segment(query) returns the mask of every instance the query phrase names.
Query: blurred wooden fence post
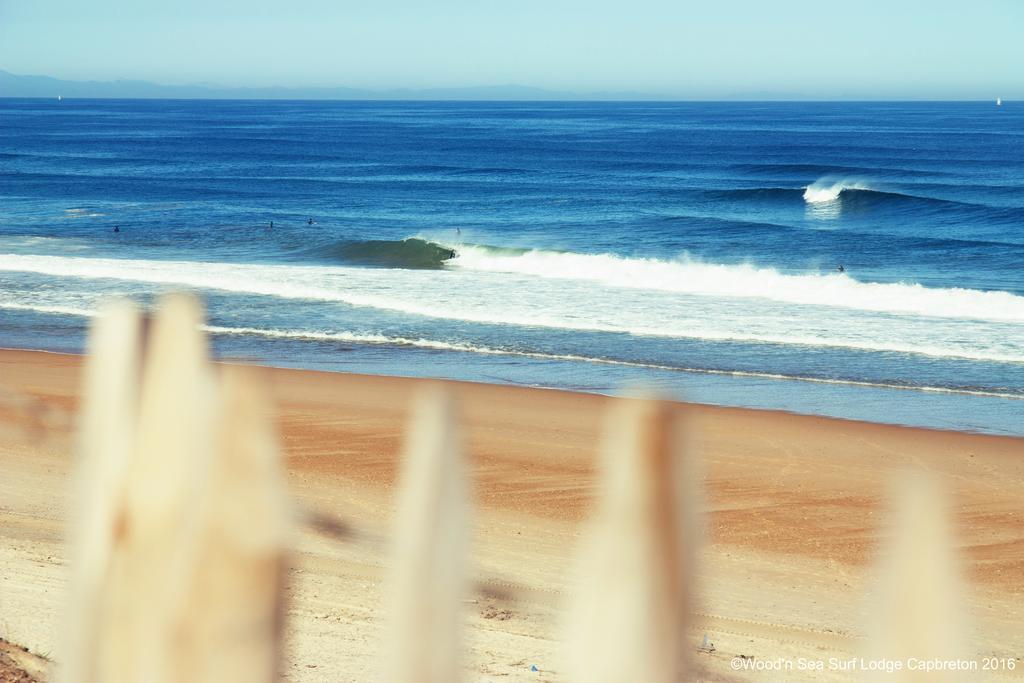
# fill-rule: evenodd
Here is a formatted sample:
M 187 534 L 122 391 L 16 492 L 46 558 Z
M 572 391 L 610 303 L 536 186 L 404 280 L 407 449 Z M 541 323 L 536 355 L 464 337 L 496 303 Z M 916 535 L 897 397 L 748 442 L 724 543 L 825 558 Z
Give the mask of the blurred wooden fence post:
M 579 558 L 579 587 L 571 605 L 566 636 L 568 680 L 574 683 L 619 683 L 626 680 L 650 683 L 676 683 L 687 667 L 686 631 L 693 587 L 693 559 L 700 533 L 696 518 L 696 483 L 683 446 L 681 425 L 669 404 L 646 400 L 615 400 L 607 421 L 599 494 Z
M 201 331 L 201 307 L 188 296 L 163 298 L 150 334 L 141 386 L 135 382 L 139 355 L 137 316 L 127 308 L 115 308 L 96 324 L 85 390 L 82 456 L 82 490 L 70 518 L 87 520 L 75 534 L 80 549 L 75 553 L 65 658 L 60 677 L 68 683 L 86 682 L 271 681 L 276 677 L 286 520 L 283 483 L 260 387 L 232 370 L 223 392 L 210 366 Z
M 91 331 L 84 365 L 78 462 L 76 466 L 75 487 L 68 527 L 71 567 L 69 604 L 64 624 L 62 662 L 58 672 L 59 679 L 68 683 L 99 681 L 97 660 L 102 635 L 98 626 L 113 590 L 110 580 L 112 555 L 120 537 L 128 467 L 134 451 L 134 430 L 137 410 L 141 356 L 141 320 L 138 310 L 125 300 L 103 308 Z
M 877 590 L 870 603 L 865 659 L 901 662 L 905 666 L 910 658 L 944 661 L 967 658 L 963 639 L 965 618 L 961 601 L 961 586 L 953 537 L 950 531 L 949 511 L 937 479 L 928 472 L 906 473 L 894 486 L 893 537 L 881 550 Z M 930 681 L 963 680 L 963 674 L 955 671 L 913 671 L 905 668 L 898 672 L 868 671 L 861 674 L 864 679 L 894 682 L 925 680 Z
M 469 531 L 467 482 L 450 393 L 438 385 L 429 385 L 421 391 L 414 405 L 398 489 L 394 540 L 390 627 L 383 654 L 387 683 L 453 683 L 461 679 L 460 656 Z
M 71 590 L 59 679 L 64 683 L 271 683 L 279 670 L 289 510 L 269 407 L 256 370 L 229 367 L 215 373 L 207 356 L 199 305 L 187 296 L 163 298 L 144 351 L 139 312 L 127 302 L 108 305 L 92 330 L 86 362 L 77 496 L 70 517 L 73 544 Z M 686 451 L 678 407 L 660 401 L 613 400 L 606 429 L 598 495 L 579 555 L 579 585 L 569 609 L 566 634 L 567 676 L 570 683 L 675 683 L 689 671 L 688 623 L 695 589 L 694 557 L 702 539 L 698 519 L 700 484 L 692 454 Z M 428 384 L 415 402 L 397 496 L 390 623 L 384 655 L 387 683 L 456 683 L 461 677 L 461 642 L 470 520 L 468 485 L 451 396 L 440 384 Z M 896 534 L 883 563 L 865 654 L 870 660 L 963 659 L 960 587 L 946 511 L 933 478 L 921 473 L 906 479 L 897 496 Z M 887 681 L 916 680 L 916 672 L 880 673 Z M 928 680 L 954 680 L 956 672 L 931 672 Z
M 288 570 L 285 554 L 291 517 L 266 389 L 256 369 L 229 366 L 222 369 L 220 421 L 215 434 L 217 450 L 209 471 L 207 514 L 201 522 L 197 569 L 190 589 L 182 622 L 186 627 L 181 642 L 182 667 L 180 681 L 214 681 L 261 682 L 276 680 L 280 665 L 280 640 L 283 630 L 285 584 Z

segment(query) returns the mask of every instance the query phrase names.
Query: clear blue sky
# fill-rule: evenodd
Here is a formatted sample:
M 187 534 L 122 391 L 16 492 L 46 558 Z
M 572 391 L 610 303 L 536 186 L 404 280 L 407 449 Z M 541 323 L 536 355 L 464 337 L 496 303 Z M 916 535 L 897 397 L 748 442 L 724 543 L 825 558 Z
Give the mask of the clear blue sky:
M 631 90 L 689 99 L 775 93 L 818 99 L 853 97 L 890 98 L 1024 98 L 1024 0 L 855 0 L 850 2 L 787 0 L 685 2 L 574 0 L 273 0 L 0 0 L 0 70 L 78 80 L 140 79 L 175 84 L 204 82 L 232 86 L 347 86 L 372 89 L 448 87 L 517 84 L 572 91 Z

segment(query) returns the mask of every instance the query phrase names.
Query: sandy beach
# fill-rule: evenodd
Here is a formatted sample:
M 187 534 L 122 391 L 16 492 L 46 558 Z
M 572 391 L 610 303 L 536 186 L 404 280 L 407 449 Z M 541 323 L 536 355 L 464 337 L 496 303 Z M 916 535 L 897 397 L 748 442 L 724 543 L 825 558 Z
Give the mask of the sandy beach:
M 876 550 L 885 533 L 887 498 L 893 476 L 909 467 L 938 473 L 951 496 L 969 591 L 969 651 L 978 656 L 1018 657 L 1024 647 L 1024 440 L 872 424 L 775 412 L 677 404 L 685 413 L 705 475 L 707 544 L 700 552 L 700 599 L 692 635 L 695 649 L 706 632 L 717 650 L 695 657 L 706 680 L 767 680 L 772 673 L 744 674 L 729 670 L 734 656 L 828 659 L 854 657 L 861 643 Z M 477 590 L 467 607 L 470 681 L 559 681 L 558 626 L 564 596 L 571 587 L 572 554 L 594 490 L 594 464 L 607 397 L 569 392 L 452 382 L 460 400 L 477 507 L 473 559 Z M 265 371 L 279 410 L 279 427 L 292 490 L 302 519 L 320 514 L 344 523 L 351 532 L 343 539 L 305 525 L 296 537 L 288 622 L 287 681 L 365 681 L 371 678 L 379 657 L 381 584 L 386 568 L 393 485 L 409 397 L 420 380 L 274 369 Z M 33 398 L 21 407 L 0 401 L 0 635 L 45 656 L 55 651 L 67 567 L 62 533 L 72 452 L 80 357 L 37 352 L 5 351 L 0 352 L 0 391 Z M 780 680 L 848 680 L 849 673 L 778 673 Z

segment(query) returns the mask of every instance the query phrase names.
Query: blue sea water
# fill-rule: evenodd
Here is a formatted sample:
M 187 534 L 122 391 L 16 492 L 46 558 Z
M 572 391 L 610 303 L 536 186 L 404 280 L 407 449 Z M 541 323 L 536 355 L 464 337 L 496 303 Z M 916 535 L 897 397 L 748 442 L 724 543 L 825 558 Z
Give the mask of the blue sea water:
M 637 383 L 689 400 L 993 433 L 1024 433 L 1024 105 L 988 103 L 565 103 L 0 100 L 0 346 L 78 351 L 96 305 L 115 293 L 146 301 L 168 289 L 194 289 L 206 298 L 215 353 L 282 366 L 462 379 L 608 392 Z

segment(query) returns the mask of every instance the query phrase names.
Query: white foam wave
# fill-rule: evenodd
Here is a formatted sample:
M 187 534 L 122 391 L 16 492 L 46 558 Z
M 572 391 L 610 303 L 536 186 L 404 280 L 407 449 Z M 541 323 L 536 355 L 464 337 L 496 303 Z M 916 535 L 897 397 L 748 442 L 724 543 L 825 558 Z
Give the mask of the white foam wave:
M 106 214 L 98 212 L 94 210 L 83 208 L 74 208 L 70 209 L 65 209 L 64 213 L 67 218 L 98 217 L 106 216 Z
M 299 300 L 332 302 L 430 318 L 487 324 L 615 333 L 679 339 L 796 345 L 1004 362 L 1024 362 L 1024 344 L 1019 325 L 1024 319 L 1024 299 L 1005 292 L 980 292 L 969 290 L 929 290 L 918 285 L 870 285 L 839 275 L 785 275 L 769 270 L 744 267 L 629 260 L 615 257 L 534 252 L 515 257 L 482 253 L 481 258 L 503 260 L 514 276 L 495 271 L 491 262 L 485 272 L 418 271 L 308 266 L 119 260 L 47 256 L 0 255 L 0 269 L 109 282 L 85 292 L 138 293 L 138 286 L 125 287 L 126 282 L 215 290 Z M 654 296 L 637 281 L 624 281 L 621 288 L 596 292 L 592 283 L 595 261 L 612 269 L 605 286 L 625 276 L 614 270 L 622 263 L 642 269 L 711 273 L 719 279 L 676 288 L 675 295 Z M 907 297 L 901 308 L 938 314 L 938 318 L 891 315 L 901 302 L 864 300 L 862 305 L 884 313 L 865 313 L 829 304 L 839 296 L 849 295 L 851 290 L 858 296 Z M 730 280 L 751 273 L 744 286 L 776 287 L 771 296 L 785 300 L 786 295 L 802 303 L 822 302 L 818 308 L 796 307 L 787 303 L 752 302 Z M 575 261 L 585 269 L 583 274 L 549 273 L 550 266 L 569 270 Z M 463 248 L 460 258 L 470 260 L 473 251 Z M 548 275 L 536 278 L 529 273 L 536 268 Z M 62 298 L 73 289 L 64 284 Z M 969 320 L 954 319 L 958 313 Z
M 698 296 L 763 299 L 792 304 L 845 308 L 876 312 L 996 322 L 1024 323 L 1024 297 L 1009 292 L 951 288 L 932 288 L 909 282 L 883 283 L 858 281 L 846 273 L 786 273 L 773 269 L 744 264 L 733 265 L 706 263 L 684 258 L 673 261 L 639 258 L 625 258 L 608 254 L 580 254 L 536 250 L 524 253 L 499 252 L 483 247 L 465 245 L 459 248 L 451 267 L 470 271 L 519 274 L 550 279 L 593 282 L 612 287 L 672 292 Z M 0 254 L 0 271 L 17 271 L 84 278 L 128 280 L 275 296 L 346 302 L 353 305 L 386 306 L 380 297 L 320 284 L 326 279 L 342 280 L 352 276 L 356 269 L 297 266 L 130 260 L 7 254 Z M 396 309 L 415 314 L 429 314 L 429 307 L 412 304 Z
M 565 354 L 491 347 L 471 344 L 365 333 L 286 330 L 205 326 L 206 330 L 214 334 L 254 335 L 273 338 L 304 339 L 404 346 L 445 351 L 455 351 L 491 355 L 526 357 L 546 360 L 578 362 L 680 372 L 765 379 L 792 380 L 812 383 L 898 389 L 940 393 L 952 393 L 1024 400 L 1023 395 L 990 391 L 928 386 L 916 386 L 855 380 L 809 377 L 765 372 L 734 370 L 721 370 L 617 359 L 590 357 L 577 354 Z
M 784 273 L 772 268 L 706 263 L 684 258 L 676 261 L 623 257 L 607 254 L 579 254 L 536 250 L 520 254 L 511 254 L 474 246 L 462 246 L 451 266 L 469 270 L 514 273 L 546 278 L 591 281 L 614 287 L 674 292 L 703 296 L 757 298 L 795 304 L 848 308 L 885 313 L 906 313 L 924 316 L 1014 322 L 1024 322 L 1024 297 L 1001 291 L 986 291 L 957 288 L 929 288 L 916 283 L 876 283 L 859 281 L 844 273 Z
M 620 359 L 592 357 L 582 355 L 493 347 L 468 343 L 345 331 L 311 330 L 283 330 L 271 328 L 238 327 L 211 325 L 203 325 L 202 329 L 214 335 L 260 336 L 266 338 L 304 340 L 413 347 L 431 350 L 461 352 L 488 355 L 524 357 L 552 361 L 563 361 L 713 375 L 808 382 L 818 384 L 842 385 L 970 395 L 1024 400 L 1024 396 L 1018 394 L 947 387 L 919 386 L 864 381 L 800 376 L 765 372 L 700 368 Z M 71 307 L 37 305 L 0 301 L 0 308 L 31 310 L 38 312 L 85 317 L 95 317 L 94 310 Z
M 829 202 L 837 200 L 842 192 L 849 189 L 871 189 L 863 182 L 847 180 L 831 181 L 822 179 L 808 186 L 803 194 L 803 199 L 809 203 L 820 203 Z
M 37 304 L 28 304 L 11 301 L 4 301 L 0 300 L 0 308 L 11 310 L 19 310 L 50 314 L 80 317 L 94 317 L 97 313 L 92 309 L 69 306 Z
M 660 334 L 655 329 L 633 333 L 638 336 L 664 336 L 702 341 L 716 341 L 777 344 L 889 352 L 931 357 L 1016 363 L 1024 362 L 1024 355 L 982 351 L 974 353 L 936 346 L 893 343 L 857 342 L 838 342 L 822 337 L 792 335 L 786 336 L 748 335 L 711 331 L 699 331 L 689 334 L 673 331 L 665 335 Z M 380 343 L 397 344 L 442 350 L 466 351 L 510 355 L 520 355 L 568 360 L 593 360 L 582 356 L 541 354 L 504 350 L 492 350 L 482 347 L 454 342 L 441 342 L 401 337 L 384 337 L 380 335 L 333 332 L 286 332 L 253 328 L 208 328 L 215 333 L 258 334 L 262 336 L 329 341 L 344 341 L 356 343 Z M 672 370 L 679 367 L 617 361 L 616 364 Z M 592 326 L 571 328 L 586 331 L 622 332 L 622 330 Z M 562 325 L 550 325 L 562 329 L 567 329 Z M 480 322 L 495 322 L 487 319 Z M 525 321 L 516 324 L 528 325 Z

